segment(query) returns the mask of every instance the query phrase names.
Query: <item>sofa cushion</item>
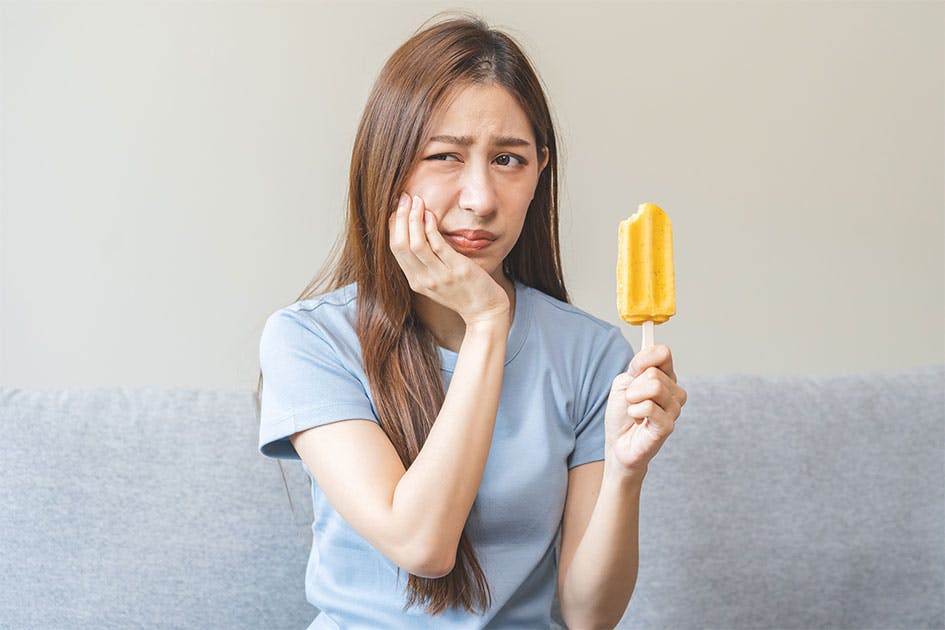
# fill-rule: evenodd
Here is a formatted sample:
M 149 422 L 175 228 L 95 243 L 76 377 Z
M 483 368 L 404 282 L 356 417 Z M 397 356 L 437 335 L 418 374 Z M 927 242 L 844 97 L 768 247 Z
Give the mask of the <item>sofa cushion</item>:
M 912 628 L 945 626 L 945 365 L 877 373 L 783 376 L 727 375 L 680 378 L 690 397 L 675 431 L 650 465 L 641 499 L 639 572 L 635 592 L 619 628 L 862 628 Z M 318 612 L 304 600 L 304 573 L 311 537 L 311 492 L 300 462 L 276 462 L 258 455 L 254 391 L 146 388 L 22 390 L 0 388 L 0 425 L 8 439 L 0 463 L 0 627 L 23 628 L 122 628 L 143 625 L 151 627 L 305 628 Z M 283 487 L 280 463 L 290 488 L 291 505 Z
M 254 390 L 114 389 L 0 390 L 0 422 L 11 443 L 2 456 L 0 491 L 0 628 L 120 628 L 143 627 L 190 628 L 304 628 L 315 614 L 303 595 L 305 563 L 310 546 L 311 499 L 306 499 L 309 484 L 301 468 L 285 467 L 293 502 L 290 507 L 278 465 L 258 454 Z

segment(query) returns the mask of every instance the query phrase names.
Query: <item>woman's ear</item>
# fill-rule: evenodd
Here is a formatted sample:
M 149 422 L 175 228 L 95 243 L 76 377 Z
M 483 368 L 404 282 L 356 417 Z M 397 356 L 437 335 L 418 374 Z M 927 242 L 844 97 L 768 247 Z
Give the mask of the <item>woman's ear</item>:
M 548 163 L 550 154 L 547 146 L 543 146 L 541 150 L 542 160 L 538 172 L 539 176 L 541 174 Z

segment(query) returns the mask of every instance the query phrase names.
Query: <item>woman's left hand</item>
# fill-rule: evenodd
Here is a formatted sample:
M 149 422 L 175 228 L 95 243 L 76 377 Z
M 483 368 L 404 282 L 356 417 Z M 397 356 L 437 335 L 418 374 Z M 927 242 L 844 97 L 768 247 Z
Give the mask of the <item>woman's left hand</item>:
M 687 393 L 677 382 L 670 348 L 664 345 L 655 345 L 643 349 L 634 356 L 626 372 L 619 374 L 613 381 L 605 414 L 605 467 L 609 473 L 642 478 L 645 474 L 650 460 L 655 456 L 668 436 L 673 432 L 676 420 L 687 400 Z M 644 418 L 648 418 L 648 422 L 643 424 Z

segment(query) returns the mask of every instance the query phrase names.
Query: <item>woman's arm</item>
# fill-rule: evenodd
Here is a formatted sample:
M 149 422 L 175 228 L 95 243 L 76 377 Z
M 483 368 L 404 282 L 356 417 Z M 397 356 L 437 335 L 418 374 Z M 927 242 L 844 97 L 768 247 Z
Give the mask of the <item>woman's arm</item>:
M 426 545 L 427 554 L 446 576 L 454 564 L 461 534 L 480 486 L 492 440 L 503 376 L 509 323 L 506 315 L 496 319 L 467 325 L 452 378 L 442 407 L 423 447 L 395 488 L 392 511 L 397 522 L 414 528 L 420 546 Z
M 575 468 L 573 477 L 586 480 L 579 484 L 568 483 L 570 509 L 566 508 L 559 573 L 559 601 L 562 617 L 570 630 L 584 630 L 615 627 L 621 619 L 631 598 L 636 582 L 638 567 L 638 539 L 639 503 L 643 477 L 636 478 L 610 474 L 602 461 Z M 600 488 L 588 522 L 586 512 L 597 488 Z M 588 474 L 579 477 L 582 467 Z M 579 533 L 586 521 L 583 536 Z M 573 549 L 575 539 L 580 541 Z
M 565 571 L 564 577 L 559 574 L 559 597 L 563 617 L 568 614 L 577 628 L 612 628 L 620 621 L 634 589 L 638 566 L 638 533 L 640 493 L 649 462 L 674 430 L 676 420 L 687 400 L 687 392 L 678 385 L 670 349 L 664 345 L 646 347 L 634 356 L 627 370 L 613 378 L 605 412 L 604 466 L 599 466 L 601 481 L 589 521 L 582 535 L 571 534 L 569 546 L 576 548 L 569 566 L 563 541 L 561 570 Z M 588 492 L 581 492 L 585 500 L 578 500 L 577 514 L 586 514 Z M 572 517 L 570 521 L 579 522 L 584 518 Z

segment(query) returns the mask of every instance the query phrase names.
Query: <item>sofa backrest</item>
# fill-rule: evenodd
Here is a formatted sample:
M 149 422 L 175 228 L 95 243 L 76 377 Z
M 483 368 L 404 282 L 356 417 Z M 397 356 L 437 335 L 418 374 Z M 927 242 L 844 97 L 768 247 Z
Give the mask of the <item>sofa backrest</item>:
M 636 588 L 620 628 L 680 628 L 943 627 L 945 616 L 945 365 L 925 368 L 834 376 L 705 376 L 680 379 L 690 397 L 675 431 L 650 465 L 641 499 L 639 572 Z M 23 628 L 72 627 L 305 628 L 318 612 L 305 601 L 304 578 L 311 538 L 311 502 L 307 477 L 299 462 L 281 462 L 292 498 L 286 495 L 279 463 L 258 454 L 254 391 L 145 388 L 29 390 L 0 388 L 0 426 L 8 437 L 0 465 L 0 627 Z
M 304 628 L 314 616 L 302 590 L 309 546 L 310 501 L 306 501 L 308 481 L 299 466 L 284 466 L 294 505 L 290 507 L 277 463 L 258 454 L 254 390 L 145 389 L 0 390 L 0 424 L 10 439 L 0 467 L 0 581 L 0 628 L 119 628 L 142 627 L 195 628 Z

